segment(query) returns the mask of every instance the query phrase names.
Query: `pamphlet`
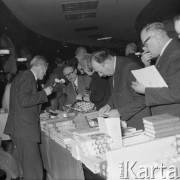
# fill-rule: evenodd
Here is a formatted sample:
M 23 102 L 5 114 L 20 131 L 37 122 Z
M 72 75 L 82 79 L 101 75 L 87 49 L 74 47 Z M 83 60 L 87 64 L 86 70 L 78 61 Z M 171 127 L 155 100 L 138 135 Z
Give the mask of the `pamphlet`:
M 138 82 L 142 84 L 146 87 L 154 87 L 156 88 L 161 87 L 159 88 L 164 87 L 168 87 L 168 86 L 158 71 L 154 65 L 144 68 L 136 70 L 133 70 L 131 71 L 134 76 Z

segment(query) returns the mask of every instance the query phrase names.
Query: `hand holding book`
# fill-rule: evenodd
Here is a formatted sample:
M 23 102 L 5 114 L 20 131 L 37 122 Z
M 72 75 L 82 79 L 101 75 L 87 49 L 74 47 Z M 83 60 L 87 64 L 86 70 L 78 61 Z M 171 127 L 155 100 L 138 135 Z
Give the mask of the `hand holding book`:
M 132 82 L 131 88 L 132 87 L 137 93 L 144 94 L 145 94 L 145 88 L 146 88 L 143 84 L 136 82 Z

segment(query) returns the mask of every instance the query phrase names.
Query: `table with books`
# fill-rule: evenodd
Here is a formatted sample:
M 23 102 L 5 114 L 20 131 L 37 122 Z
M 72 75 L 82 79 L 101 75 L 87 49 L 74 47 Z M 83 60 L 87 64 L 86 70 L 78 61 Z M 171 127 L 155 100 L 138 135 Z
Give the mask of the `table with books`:
M 64 117 L 60 112 L 61 115 L 54 118 L 49 118 L 41 117 L 42 141 L 43 146 L 42 149 L 42 155 L 44 164 L 48 174 L 49 179 L 85 179 L 84 172 L 83 170 L 87 169 L 98 176 L 90 177 L 96 179 L 106 179 L 110 180 L 129 179 L 136 179 L 131 172 L 129 177 L 127 179 L 127 171 L 124 175 L 124 173 L 127 168 L 127 163 L 136 162 L 134 170 L 134 173 L 139 175 L 139 167 L 144 167 L 148 168 L 156 166 L 160 167 L 162 164 L 167 167 L 166 170 L 166 176 L 168 176 L 169 167 L 175 166 L 180 174 L 180 136 L 179 131 L 180 123 L 179 118 L 168 114 L 164 114 L 156 116 L 148 117 L 143 118 L 145 130 L 136 130 L 135 128 L 127 127 L 121 127 L 119 118 L 109 118 L 97 117 L 97 112 L 93 112 L 91 113 L 78 113 L 75 115 L 70 113 L 68 117 Z M 89 127 L 89 124 L 93 124 L 92 121 L 97 118 L 98 120 L 99 127 Z M 155 179 L 158 179 L 160 175 L 160 169 L 155 172 Z M 83 168 L 82 164 L 86 167 L 87 168 Z M 92 122 L 88 124 L 87 122 Z
M 69 118 L 61 116 L 61 115 L 57 117 L 53 116 L 53 117 L 48 113 L 41 114 L 41 129 L 42 139 L 41 150 L 43 162 L 44 166 L 47 171 L 47 179 L 55 180 L 56 179 L 61 180 L 68 179 L 66 180 L 73 179 L 79 179 L 77 180 L 86 179 L 103 179 L 98 176 L 94 176 L 94 174 L 79 161 L 77 152 L 73 150 L 74 154 L 74 158 L 73 155 L 72 150 L 69 144 L 71 140 L 73 134 L 76 134 L 75 130 L 78 129 L 90 129 L 84 116 L 82 113 L 77 113 L 76 111 L 76 118 L 73 118 L 73 121 L 76 122 L 76 128 L 72 120 L 71 116 L 75 115 L 74 113 L 69 113 Z

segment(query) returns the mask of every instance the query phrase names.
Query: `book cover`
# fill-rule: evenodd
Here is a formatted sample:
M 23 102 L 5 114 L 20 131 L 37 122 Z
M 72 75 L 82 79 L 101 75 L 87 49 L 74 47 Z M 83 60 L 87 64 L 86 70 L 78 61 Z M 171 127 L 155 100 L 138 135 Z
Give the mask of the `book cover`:
M 180 121 L 176 121 L 178 122 L 173 122 L 161 124 L 154 126 L 148 124 L 144 124 L 144 128 L 146 129 L 147 128 L 153 130 L 157 130 L 171 127 L 180 126 Z
M 143 123 L 146 124 L 154 126 L 162 124 L 169 123 L 177 122 L 179 121 L 179 117 L 174 116 L 169 114 L 159 114 L 161 115 L 157 115 L 148 117 L 144 117 L 143 119 Z
M 170 131 L 175 132 L 176 132 L 178 129 L 180 133 L 180 126 L 175 126 L 177 127 L 171 127 L 162 129 L 154 130 L 147 128 L 145 128 L 145 131 L 149 132 L 153 134 L 158 134 L 168 132 Z
M 153 64 L 152 66 L 148 66 L 148 67 L 136 70 L 133 70 L 131 71 L 134 76 L 138 82 L 142 84 L 146 87 L 168 87 L 166 83 L 159 72 Z

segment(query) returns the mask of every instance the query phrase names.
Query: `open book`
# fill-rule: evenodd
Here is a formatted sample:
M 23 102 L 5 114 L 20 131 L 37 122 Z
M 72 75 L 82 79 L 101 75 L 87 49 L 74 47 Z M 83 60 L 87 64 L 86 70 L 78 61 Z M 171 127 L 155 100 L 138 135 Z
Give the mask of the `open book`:
M 142 84 L 146 87 L 168 87 L 168 86 L 158 71 L 154 65 L 144 68 L 136 70 L 133 70 L 131 71 L 134 76 L 138 82 Z

